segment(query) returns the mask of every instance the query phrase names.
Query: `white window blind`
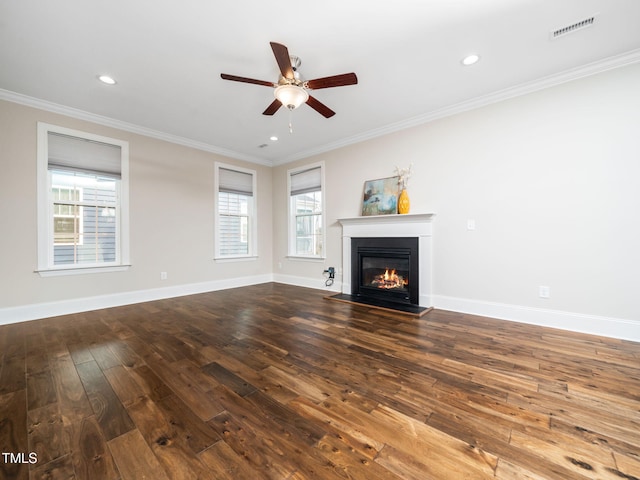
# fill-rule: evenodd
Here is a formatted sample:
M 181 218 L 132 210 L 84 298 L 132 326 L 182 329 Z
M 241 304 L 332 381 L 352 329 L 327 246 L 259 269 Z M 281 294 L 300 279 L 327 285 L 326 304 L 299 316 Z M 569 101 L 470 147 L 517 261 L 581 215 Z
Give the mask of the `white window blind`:
M 291 187 L 290 195 L 293 196 L 322 190 L 321 189 L 321 167 L 316 167 L 304 171 L 296 172 L 291 174 L 290 183 L 290 189 Z
M 109 144 L 83 138 L 76 137 L 48 131 L 48 169 L 63 170 L 68 170 L 112 177 L 121 178 L 121 146 Z
M 219 170 L 219 192 L 233 193 L 250 196 L 253 196 L 253 174 L 227 169 L 221 167 Z

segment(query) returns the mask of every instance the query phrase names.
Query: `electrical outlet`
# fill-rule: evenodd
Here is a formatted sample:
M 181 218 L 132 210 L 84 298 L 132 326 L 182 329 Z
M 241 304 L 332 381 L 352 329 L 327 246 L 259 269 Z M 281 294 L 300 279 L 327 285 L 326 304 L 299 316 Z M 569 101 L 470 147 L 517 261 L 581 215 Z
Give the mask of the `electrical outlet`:
M 163 280 L 167 280 L 167 272 L 160 272 L 160 279 Z
M 550 287 L 548 286 L 539 286 L 539 297 L 542 298 L 550 298 Z
M 470 231 L 474 231 L 476 228 L 476 223 L 475 219 L 468 219 L 467 222 L 467 230 Z

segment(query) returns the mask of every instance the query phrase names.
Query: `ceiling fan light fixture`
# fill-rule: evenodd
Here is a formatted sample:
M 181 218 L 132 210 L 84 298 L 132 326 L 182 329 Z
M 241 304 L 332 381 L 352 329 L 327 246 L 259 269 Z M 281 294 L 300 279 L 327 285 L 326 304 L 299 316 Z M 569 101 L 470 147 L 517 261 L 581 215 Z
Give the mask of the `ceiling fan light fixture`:
M 305 89 L 295 85 L 287 84 L 285 85 L 281 85 L 276 88 L 274 92 L 275 98 L 283 105 L 290 110 L 296 109 L 298 107 L 309 99 L 309 95 Z

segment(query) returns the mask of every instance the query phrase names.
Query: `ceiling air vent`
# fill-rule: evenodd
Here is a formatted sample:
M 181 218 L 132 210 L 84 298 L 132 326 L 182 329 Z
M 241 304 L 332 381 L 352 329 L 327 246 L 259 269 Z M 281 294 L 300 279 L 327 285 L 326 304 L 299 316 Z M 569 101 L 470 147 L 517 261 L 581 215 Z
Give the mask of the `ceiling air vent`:
M 589 27 L 593 25 L 595 21 L 596 15 L 590 17 L 570 25 L 559 28 L 554 30 L 550 32 L 550 39 L 555 39 L 583 29 Z

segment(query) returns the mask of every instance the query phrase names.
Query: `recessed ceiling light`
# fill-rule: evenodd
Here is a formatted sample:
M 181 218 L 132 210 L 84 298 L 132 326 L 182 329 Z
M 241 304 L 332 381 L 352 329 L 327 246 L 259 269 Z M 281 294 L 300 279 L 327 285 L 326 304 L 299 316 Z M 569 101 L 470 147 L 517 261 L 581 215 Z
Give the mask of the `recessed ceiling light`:
M 116 80 L 111 77 L 107 75 L 99 75 L 98 78 L 100 81 L 106 84 L 110 85 L 114 85 L 117 83 Z
M 277 141 L 278 139 L 278 137 L 276 136 L 271 136 L 270 139 L 272 141 Z
M 476 54 L 471 54 L 462 59 L 461 63 L 465 66 L 469 66 L 474 64 L 478 62 L 480 58 L 480 56 Z

